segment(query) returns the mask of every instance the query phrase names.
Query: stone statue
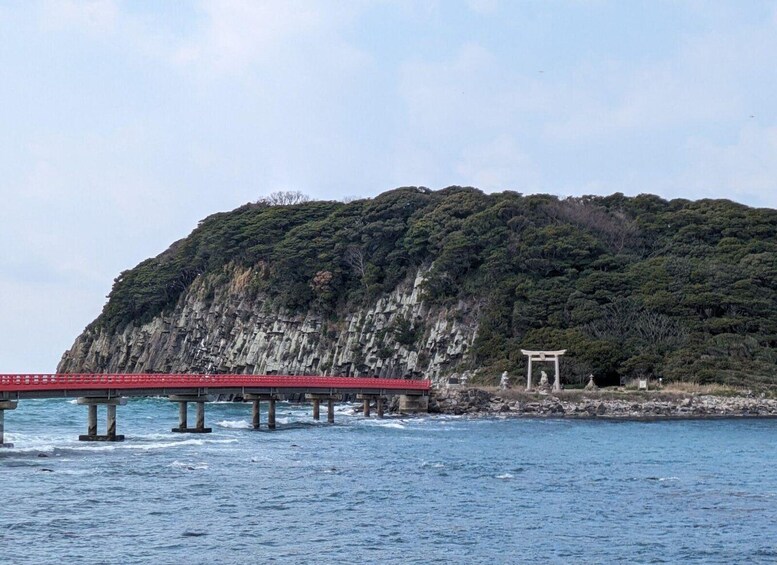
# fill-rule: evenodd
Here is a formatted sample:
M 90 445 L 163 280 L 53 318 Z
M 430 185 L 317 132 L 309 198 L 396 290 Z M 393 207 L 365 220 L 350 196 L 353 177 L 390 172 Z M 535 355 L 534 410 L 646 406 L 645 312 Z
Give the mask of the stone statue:
M 549 391 L 550 387 L 548 381 L 548 377 L 546 372 L 542 369 L 540 381 L 538 387 L 539 391 L 546 393 Z
M 501 376 L 500 383 L 500 389 L 505 391 L 508 387 L 509 381 L 509 379 L 507 371 L 504 371 Z
M 589 380 L 585 387 L 583 388 L 586 390 L 595 390 L 598 388 L 595 383 L 593 374 L 589 374 Z

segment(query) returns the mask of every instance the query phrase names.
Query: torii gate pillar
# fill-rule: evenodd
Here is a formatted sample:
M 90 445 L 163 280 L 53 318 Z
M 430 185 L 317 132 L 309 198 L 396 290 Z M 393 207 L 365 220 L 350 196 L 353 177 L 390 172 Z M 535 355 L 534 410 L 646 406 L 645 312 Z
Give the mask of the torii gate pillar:
M 522 354 L 526 355 L 528 358 L 527 391 L 532 390 L 532 365 L 533 361 L 548 362 L 554 362 L 555 377 L 552 391 L 557 392 L 561 391 L 559 363 L 559 357 L 567 352 L 566 350 L 546 351 L 521 350 Z

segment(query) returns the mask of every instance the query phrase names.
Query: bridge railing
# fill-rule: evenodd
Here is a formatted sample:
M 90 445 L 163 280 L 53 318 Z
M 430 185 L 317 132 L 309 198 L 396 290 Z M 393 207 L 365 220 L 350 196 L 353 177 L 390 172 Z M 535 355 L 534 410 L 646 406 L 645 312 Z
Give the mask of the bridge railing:
M 396 390 L 429 391 L 430 385 L 429 380 L 416 380 L 349 377 L 334 377 L 285 375 L 189 374 L 153 374 L 0 374 L 0 392 L 52 390 L 123 389 L 144 389 L 201 388 L 245 388 L 253 387 L 306 389 L 310 388 Z

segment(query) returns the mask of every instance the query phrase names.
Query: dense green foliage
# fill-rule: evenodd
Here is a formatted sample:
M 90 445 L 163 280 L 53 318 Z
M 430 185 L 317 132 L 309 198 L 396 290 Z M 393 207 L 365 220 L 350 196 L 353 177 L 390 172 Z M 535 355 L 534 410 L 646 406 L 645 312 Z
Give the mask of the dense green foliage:
M 425 285 L 426 299 L 437 303 L 467 298 L 483 302 L 478 337 L 470 357 L 473 364 L 495 370 L 523 368 L 522 348 L 567 348 L 566 373 L 581 381 L 591 372 L 602 382 L 637 375 L 761 386 L 777 383 L 777 211 L 749 208 L 726 200 L 666 201 L 652 195 L 567 198 L 562 200 L 546 195 L 525 196 L 512 192 L 485 194 L 473 188 L 452 187 L 437 192 L 412 187 L 390 191 L 375 198 L 344 203 L 312 202 L 284 206 L 256 203 L 206 218 L 191 235 L 160 255 L 119 276 L 98 324 L 112 331 L 127 324 L 144 322 L 171 307 L 199 274 L 222 272 L 227 264 L 255 268 L 249 288 L 290 309 L 315 308 L 334 315 L 346 305 L 368 300 L 392 289 L 419 267 L 429 268 Z M 406 346 L 419 338 L 417 329 L 402 319 L 394 330 Z

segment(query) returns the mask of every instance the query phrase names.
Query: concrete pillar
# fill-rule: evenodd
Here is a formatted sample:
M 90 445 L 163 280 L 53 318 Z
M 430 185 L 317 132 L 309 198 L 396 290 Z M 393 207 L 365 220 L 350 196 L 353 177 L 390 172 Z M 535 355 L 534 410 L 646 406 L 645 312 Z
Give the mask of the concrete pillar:
M 377 417 L 379 418 L 383 418 L 384 416 L 383 398 L 379 395 L 376 400 Z
M 418 395 L 400 395 L 399 410 L 402 413 L 428 413 L 428 396 Z
M 115 438 L 116 434 L 116 405 L 107 405 L 107 428 L 106 435 L 110 438 Z
M 253 400 L 252 407 L 252 425 L 253 429 L 260 429 L 260 402 L 257 398 L 257 400 Z
M 179 429 L 188 429 L 188 402 L 182 400 L 179 404 Z
M 370 398 L 366 396 L 363 400 L 363 414 L 366 418 L 370 416 Z
M 13 443 L 5 443 L 4 438 L 4 415 L 6 410 L 12 410 L 17 408 L 18 402 L 9 400 L 0 400 L 0 448 L 9 448 L 13 447 Z
M 76 399 L 79 405 L 86 405 L 88 409 L 87 435 L 79 435 L 79 441 L 124 441 L 124 436 L 116 433 L 116 406 L 126 404 L 126 399 L 122 398 L 103 398 L 84 397 Z M 105 405 L 107 410 L 106 433 L 103 435 L 98 434 L 97 427 L 97 409 L 98 405 Z
M 557 392 L 561 391 L 560 378 L 559 363 L 559 359 L 557 355 L 554 360 L 555 372 L 555 378 L 553 390 Z
M 320 419 L 320 399 L 316 398 L 314 399 L 313 400 L 313 419 L 317 421 L 321 420 Z
M 274 429 L 275 425 L 275 397 L 273 394 L 261 392 L 263 393 L 243 393 L 243 400 L 247 402 L 252 402 L 252 423 L 253 429 L 257 430 L 260 429 L 261 421 L 261 401 L 265 400 L 269 401 L 268 412 L 268 429 Z
M 271 397 L 269 400 L 268 421 L 268 428 L 272 430 L 276 429 L 276 407 L 275 405 L 276 399 Z
M 89 404 L 88 407 L 88 428 L 87 435 L 94 437 L 97 435 L 97 404 Z
M 205 403 L 202 401 L 198 401 L 196 408 L 196 430 L 205 430 Z
M 532 360 L 530 356 L 528 359 L 527 386 L 526 390 L 529 391 L 532 389 Z
M 320 405 L 322 400 L 327 401 L 327 419 L 328 423 L 334 423 L 334 404 L 335 400 L 341 400 L 343 396 L 329 393 L 306 393 L 305 398 L 313 402 L 313 413 L 315 421 L 320 419 Z
M 184 395 L 171 395 L 168 397 L 170 401 L 179 403 L 179 426 L 172 429 L 173 432 L 180 433 L 210 433 L 213 429 L 205 427 L 205 403 L 212 400 L 211 396 L 203 395 Z M 194 402 L 197 404 L 196 411 L 196 423 L 194 428 L 188 427 L 187 414 L 188 402 Z

